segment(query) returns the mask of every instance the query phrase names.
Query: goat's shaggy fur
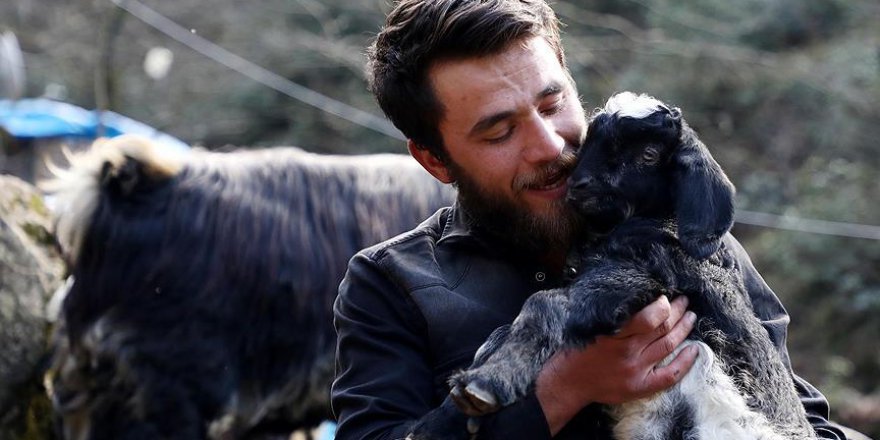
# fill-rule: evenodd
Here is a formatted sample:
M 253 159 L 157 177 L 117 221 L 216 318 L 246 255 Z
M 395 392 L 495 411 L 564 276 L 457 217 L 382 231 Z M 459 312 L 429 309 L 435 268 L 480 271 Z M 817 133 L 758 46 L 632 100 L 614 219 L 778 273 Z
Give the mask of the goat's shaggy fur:
M 410 158 L 402 155 L 322 156 L 291 148 L 220 153 L 196 152 L 183 156 L 164 156 L 147 140 L 125 136 L 98 143 L 87 153 L 72 156 L 70 169 L 56 171 L 58 179 L 47 184 L 58 208 L 57 232 L 69 260 L 74 281 L 63 304 L 55 346 L 52 388 L 65 439 L 157 439 L 250 438 L 260 432 L 287 432 L 318 423 L 329 416 L 329 385 L 333 374 L 334 342 L 331 307 L 348 259 L 360 249 L 408 229 L 454 198 L 451 190 L 440 185 Z
M 538 292 L 529 299 L 515 322 L 496 331 L 478 352 L 472 367 L 451 377 L 452 398 L 465 413 L 475 417 L 508 405 L 527 393 L 546 360 L 560 349 L 585 346 L 598 336 L 613 333 L 634 314 L 661 295 L 687 295 L 698 320 L 690 339 L 681 346 L 696 345 L 700 354 L 696 364 L 676 386 L 652 397 L 609 408 L 616 420 L 615 435 L 621 440 L 701 439 L 705 440 L 806 439 L 815 438 L 795 390 L 792 376 L 753 311 L 738 264 L 726 235 L 732 225 L 734 188 L 716 162 L 680 116 L 680 112 L 652 98 L 626 93 L 615 96 L 591 121 L 586 142 L 579 152 L 579 162 L 570 179 L 569 199 L 592 227 L 609 231 L 583 248 L 581 270 L 568 288 Z

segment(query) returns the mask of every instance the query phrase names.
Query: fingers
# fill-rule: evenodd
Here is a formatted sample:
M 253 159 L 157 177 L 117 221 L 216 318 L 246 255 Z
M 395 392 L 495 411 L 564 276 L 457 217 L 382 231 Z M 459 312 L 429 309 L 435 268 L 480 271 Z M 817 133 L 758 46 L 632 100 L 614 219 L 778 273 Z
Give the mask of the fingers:
M 693 366 L 700 351 L 693 345 L 689 345 L 683 349 L 665 366 L 657 366 L 647 375 L 644 385 L 644 390 L 649 394 L 664 390 L 672 386 L 680 380 Z
M 693 366 L 699 351 L 694 346 L 689 346 L 683 349 L 670 361 L 664 365 L 659 364 L 685 341 L 693 329 L 697 318 L 695 313 L 687 310 L 688 301 L 686 297 L 680 296 L 671 302 L 665 319 L 653 328 L 645 337 L 646 344 L 639 356 L 643 362 L 654 365 L 645 380 L 645 388 L 650 392 L 656 392 L 670 387 L 683 377 Z M 654 319 L 665 314 L 659 312 Z M 645 317 L 645 321 L 650 323 L 650 318 Z M 637 335 L 633 339 L 642 339 Z
M 618 338 L 628 338 L 633 336 L 649 334 L 669 318 L 672 311 L 668 298 L 662 294 L 659 298 L 634 315 L 627 323 L 622 326 L 616 336 Z
M 693 311 L 687 311 L 688 299 L 684 296 L 679 296 L 670 303 L 665 296 L 662 296 L 635 315 L 621 330 L 616 337 L 625 338 L 628 342 L 627 351 L 633 356 L 639 358 L 639 364 L 653 366 L 645 380 L 650 381 L 652 390 L 657 390 L 656 386 L 671 386 L 691 367 L 696 356 L 696 349 L 684 354 L 680 353 L 673 362 L 665 366 L 657 365 L 672 353 L 686 339 L 693 329 L 697 318 Z
M 652 332 L 648 334 L 646 340 L 650 343 L 670 333 L 686 314 L 688 303 L 688 298 L 684 296 L 679 296 L 670 303 L 669 313 L 666 319 L 654 328 Z
M 624 338 L 643 335 L 647 336 L 648 341 L 652 341 L 670 332 L 679 321 L 686 311 L 688 303 L 688 298 L 682 295 L 677 297 L 670 303 L 666 296 L 661 296 L 656 300 L 637 313 L 621 328 L 615 337 Z
M 681 343 L 685 341 L 695 325 L 696 319 L 695 312 L 688 311 L 675 322 L 670 330 L 664 334 L 658 334 L 656 338 L 646 346 L 642 354 L 648 362 L 654 363 L 659 362 L 665 358 L 675 350 Z

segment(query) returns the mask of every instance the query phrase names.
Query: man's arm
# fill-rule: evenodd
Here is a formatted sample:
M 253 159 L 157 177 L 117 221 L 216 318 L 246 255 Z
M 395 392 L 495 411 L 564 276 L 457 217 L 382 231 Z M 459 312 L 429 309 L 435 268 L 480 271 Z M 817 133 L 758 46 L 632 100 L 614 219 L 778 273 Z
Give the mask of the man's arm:
M 354 439 L 403 439 L 412 427 L 420 423 L 429 423 L 448 427 L 455 432 L 466 432 L 466 418 L 454 408 L 448 398 L 440 406 L 433 398 L 435 390 L 424 321 L 417 307 L 403 291 L 395 285 L 377 264 L 364 254 L 358 254 L 352 259 L 334 308 L 337 333 L 336 376 L 331 392 L 331 403 L 338 422 L 336 438 L 341 440 Z M 521 401 L 503 409 L 496 414 L 482 418 L 480 429 L 480 439 L 549 439 L 549 431 L 539 404 L 533 393 Z
M 725 243 L 736 255 L 742 271 L 746 288 L 750 297 L 754 311 L 767 331 L 774 346 L 777 350 L 786 366 L 791 370 L 790 358 L 786 347 L 787 329 L 790 319 L 779 299 L 766 283 L 754 267 L 746 252 L 737 240 L 729 234 L 725 238 Z M 828 421 L 830 409 L 827 400 L 818 390 L 803 379 L 792 373 L 798 394 L 807 414 L 807 418 L 820 438 L 844 440 L 847 438 L 842 431 Z

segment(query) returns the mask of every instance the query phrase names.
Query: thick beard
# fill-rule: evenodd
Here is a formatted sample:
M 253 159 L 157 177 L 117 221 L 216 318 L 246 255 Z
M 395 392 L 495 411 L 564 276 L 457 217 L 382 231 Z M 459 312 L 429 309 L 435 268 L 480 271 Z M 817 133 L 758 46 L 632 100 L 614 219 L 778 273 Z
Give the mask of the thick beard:
M 470 225 L 497 239 L 507 243 L 522 251 L 543 254 L 551 250 L 565 250 L 569 247 L 580 229 L 580 217 L 572 207 L 563 199 L 552 201 L 545 211 L 533 212 L 526 206 L 506 196 L 492 193 L 479 186 L 473 178 L 451 161 L 446 164 L 455 182 L 458 192 L 458 200 Z M 529 176 L 521 176 L 515 183 L 518 189 L 524 189 L 530 186 L 540 186 L 561 174 L 568 177 L 575 164 L 574 153 L 567 149 L 558 159 Z

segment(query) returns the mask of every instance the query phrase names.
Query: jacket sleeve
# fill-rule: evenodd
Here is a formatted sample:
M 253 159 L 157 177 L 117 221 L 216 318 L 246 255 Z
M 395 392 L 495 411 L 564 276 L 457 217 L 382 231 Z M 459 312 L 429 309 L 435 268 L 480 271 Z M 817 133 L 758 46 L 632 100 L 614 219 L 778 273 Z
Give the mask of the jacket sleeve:
M 331 389 L 331 405 L 338 424 L 335 438 L 340 440 L 389 439 L 403 439 L 415 427 L 443 427 L 449 434 L 449 438 L 466 438 L 466 418 L 454 408 L 448 398 L 441 405 L 435 401 L 432 369 L 424 320 L 418 308 L 408 296 L 368 254 L 360 253 L 351 260 L 334 306 L 334 323 L 337 332 L 336 377 Z M 536 398 L 531 396 L 491 416 L 482 419 L 479 439 L 549 439 L 549 428 Z
M 790 358 L 786 347 L 787 329 L 790 319 L 779 299 L 756 270 L 745 250 L 729 233 L 726 240 L 731 249 L 736 255 L 743 274 L 746 288 L 748 292 L 756 315 L 758 316 L 785 364 L 791 370 Z M 841 430 L 828 421 L 830 410 L 826 398 L 814 387 L 805 380 L 793 373 L 793 377 L 798 394 L 805 409 L 809 421 L 820 438 L 829 439 L 846 440 L 846 437 Z

